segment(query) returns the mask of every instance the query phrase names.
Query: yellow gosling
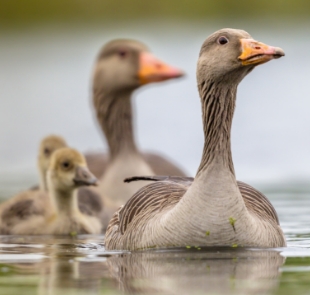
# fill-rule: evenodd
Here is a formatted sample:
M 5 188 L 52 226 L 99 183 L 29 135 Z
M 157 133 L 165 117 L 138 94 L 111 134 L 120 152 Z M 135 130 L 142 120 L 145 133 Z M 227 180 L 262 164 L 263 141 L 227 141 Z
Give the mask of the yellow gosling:
M 1 234 L 67 234 L 71 235 L 82 234 L 100 234 L 102 225 L 99 218 L 82 213 L 79 208 L 77 198 L 77 189 L 82 186 L 97 185 L 97 180 L 88 170 L 85 159 L 78 151 L 70 148 L 61 148 L 54 152 L 51 157 L 49 168 L 47 171 L 47 185 L 49 196 L 47 199 L 46 193 L 38 190 L 36 196 L 30 196 L 26 193 L 22 196 L 18 196 L 14 201 L 10 200 L 0 208 L 1 219 L 0 230 Z

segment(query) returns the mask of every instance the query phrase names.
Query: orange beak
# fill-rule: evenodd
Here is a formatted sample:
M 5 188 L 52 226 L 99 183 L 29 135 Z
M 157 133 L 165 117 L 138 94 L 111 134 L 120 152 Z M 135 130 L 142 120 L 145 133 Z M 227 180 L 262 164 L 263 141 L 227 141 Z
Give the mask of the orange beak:
M 140 55 L 140 64 L 138 74 L 139 80 L 142 85 L 154 82 L 158 82 L 180 77 L 184 75 L 184 72 L 165 63 L 156 58 L 154 55 L 148 52 L 142 52 Z
M 252 65 L 257 65 L 265 63 L 273 59 L 279 58 L 285 55 L 284 51 L 281 48 L 269 46 L 263 43 L 256 41 L 252 39 L 242 39 L 240 40 L 241 44 L 242 52 L 240 56 L 238 57 L 241 61 L 243 66 Z

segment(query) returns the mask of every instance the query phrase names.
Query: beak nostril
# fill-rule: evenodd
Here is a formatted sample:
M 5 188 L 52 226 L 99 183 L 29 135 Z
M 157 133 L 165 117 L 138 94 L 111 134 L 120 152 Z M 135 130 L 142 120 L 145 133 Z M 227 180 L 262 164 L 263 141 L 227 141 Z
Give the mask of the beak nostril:
M 260 50 L 262 48 L 259 46 L 255 46 L 255 49 Z

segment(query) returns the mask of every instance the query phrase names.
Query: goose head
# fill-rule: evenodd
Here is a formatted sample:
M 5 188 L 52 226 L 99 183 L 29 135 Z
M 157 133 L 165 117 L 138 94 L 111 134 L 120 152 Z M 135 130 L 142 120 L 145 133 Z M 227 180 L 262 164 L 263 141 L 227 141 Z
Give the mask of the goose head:
M 88 170 L 87 166 L 86 161 L 83 155 L 76 150 L 71 148 L 62 148 L 54 152 L 51 158 L 50 164 L 47 175 L 48 183 L 51 186 L 56 190 L 61 191 L 70 191 L 82 186 L 97 185 L 97 178 Z
M 94 74 L 94 85 L 93 83 L 94 92 L 101 92 L 108 93 L 132 91 L 143 85 L 154 82 L 158 82 L 180 77 L 184 75 L 182 71 L 163 62 L 155 57 L 144 44 L 134 40 L 119 39 L 111 41 L 103 47 L 99 54 L 95 65 Z
M 199 57 L 197 71 L 197 80 L 199 85 L 205 81 L 220 81 L 226 83 L 232 83 L 237 84 L 251 71 L 258 65 L 265 63 L 273 59 L 279 58 L 285 55 L 283 50 L 281 48 L 270 46 L 258 41 L 254 40 L 246 31 L 234 29 L 222 29 L 209 36 L 202 45 Z

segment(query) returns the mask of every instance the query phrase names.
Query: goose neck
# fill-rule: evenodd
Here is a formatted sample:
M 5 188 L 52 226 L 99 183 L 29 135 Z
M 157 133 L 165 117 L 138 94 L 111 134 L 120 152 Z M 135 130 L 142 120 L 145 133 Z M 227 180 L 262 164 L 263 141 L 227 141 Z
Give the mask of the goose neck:
M 66 190 L 57 188 L 50 184 L 49 187 L 49 194 L 55 210 L 58 214 L 63 214 L 69 217 L 71 216 L 71 217 L 79 212 L 77 196 L 77 189 L 68 189 Z
M 137 150 L 134 140 L 132 121 L 132 114 L 131 97 L 132 91 L 122 91 L 124 92 L 104 93 L 94 93 L 94 103 L 97 114 L 97 116 L 100 126 L 106 137 L 109 148 L 110 157 L 113 158 L 122 153 L 126 152 L 135 153 Z
M 39 169 L 38 167 L 40 181 L 39 185 L 39 189 L 44 192 L 47 192 L 48 190 L 48 188 L 46 176 L 46 170 L 40 167 L 40 162 L 38 165 Z
M 211 81 L 206 81 L 198 85 L 201 98 L 204 135 L 204 145 L 201 163 L 197 173 L 198 174 L 207 169 L 209 165 L 210 165 L 216 161 L 219 165 L 229 170 L 235 176 L 231 150 L 231 128 L 235 105 L 237 85 L 232 85 L 226 82 L 224 83 L 218 83 Z

